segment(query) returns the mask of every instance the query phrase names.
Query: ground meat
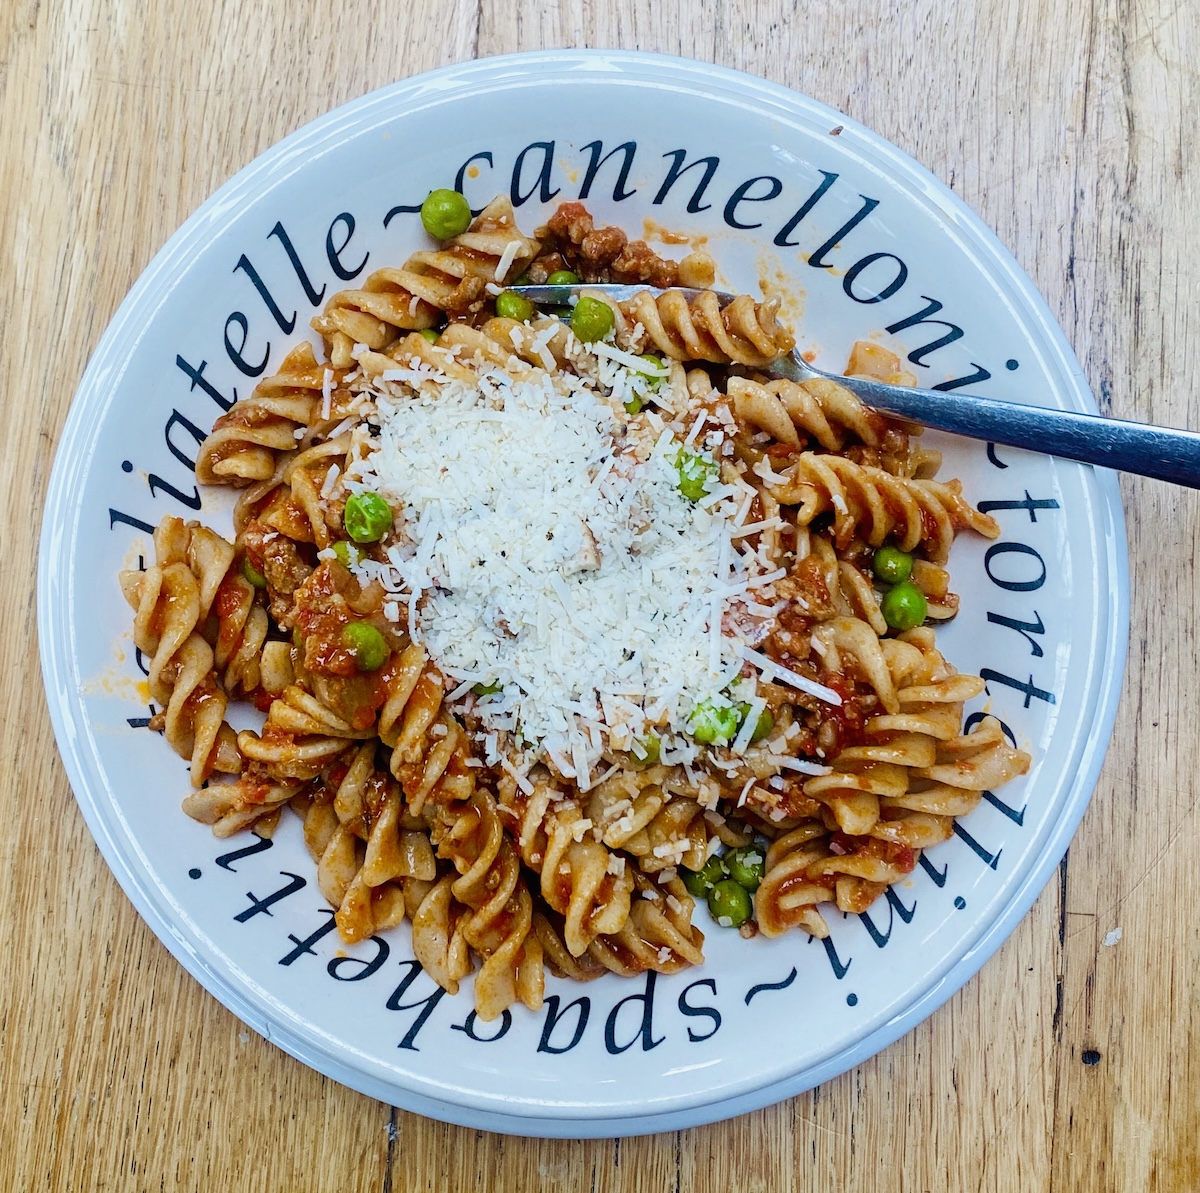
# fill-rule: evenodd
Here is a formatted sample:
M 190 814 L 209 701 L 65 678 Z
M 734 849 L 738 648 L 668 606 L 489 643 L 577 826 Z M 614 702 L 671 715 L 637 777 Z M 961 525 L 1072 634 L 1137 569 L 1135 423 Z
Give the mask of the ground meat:
M 273 598 L 289 598 L 304 583 L 314 568 L 302 557 L 295 541 L 253 519 L 245 526 L 240 537 L 250 564 L 265 577 Z
M 357 729 L 369 728 L 389 693 L 399 658 L 392 628 L 379 614 L 366 612 L 375 601 L 375 594 L 364 592 L 352 574 L 338 563 L 325 560 L 295 593 L 293 617 L 302 653 L 296 662 L 315 698 Z M 354 654 L 342 636 L 349 622 L 362 620 L 364 616 L 383 635 L 393 653 L 376 671 L 360 672 Z
M 486 289 L 488 277 L 469 274 L 460 280 L 452 292 L 444 300 L 444 309 L 447 315 L 451 317 L 479 309 L 483 301 L 487 298 Z M 485 258 L 490 265 L 492 258 Z
M 594 266 L 601 267 L 614 263 L 627 244 L 627 237 L 621 229 L 609 226 L 595 229 L 582 238 L 578 247 L 584 261 Z
M 353 653 L 342 640 L 343 628 L 356 618 L 346 599 L 344 590 L 355 583 L 349 573 L 339 565 L 327 561 L 321 564 L 297 591 L 294 612 L 294 625 L 304 644 L 303 664 L 306 670 L 327 675 L 352 676 L 358 672 Z
M 563 255 L 555 251 L 543 253 L 529 265 L 526 274 L 529 284 L 536 285 L 545 284 L 550 276 L 556 272 L 570 269 L 569 264 Z
M 678 268 L 675 262 L 660 257 L 643 241 L 628 242 L 612 263 L 612 268 L 618 280 L 630 282 L 644 282 L 656 288 L 667 288 L 678 284 Z
M 782 779 L 782 788 L 760 784 L 752 788 L 745 803 L 745 809 L 761 816 L 768 825 L 783 820 L 795 820 L 816 818 L 820 816 L 823 804 L 803 793 L 803 784 L 807 779 L 795 778 Z
M 561 205 L 544 228 L 539 229 L 536 235 L 543 244 L 543 251 L 530 271 L 531 280 L 536 280 L 543 264 L 549 265 L 549 258 L 554 257 L 563 263 L 558 268 L 569 268 L 587 280 L 599 283 L 612 282 L 628 284 L 645 283 L 654 287 L 666 288 L 677 284 L 678 268 L 677 263 L 661 257 L 643 241 L 630 242 L 623 231 L 615 227 L 596 227 L 593 218 L 581 202 L 569 202 Z M 554 270 L 546 268 L 546 277 Z
M 788 575 L 775 584 L 778 597 L 790 602 L 780 618 L 780 624 L 798 631 L 817 622 L 828 620 L 837 613 L 820 560 L 816 555 L 810 554 L 795 564 Z

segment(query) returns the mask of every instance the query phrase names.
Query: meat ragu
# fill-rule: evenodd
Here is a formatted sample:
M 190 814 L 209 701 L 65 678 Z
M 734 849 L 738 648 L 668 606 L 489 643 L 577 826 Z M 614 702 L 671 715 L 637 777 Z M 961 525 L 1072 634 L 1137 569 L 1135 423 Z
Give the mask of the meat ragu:
M 629 240 L 625 232 L 614 226 L 596 226 L 592 216 L 581 202 L 569 202 L 561 205 L 543 228 L 538 229 L 535 235 L 543 244 L 543 253 L 528 269 L 529 282 L 540 285 L 556 270 L 567 269 L 590 281 L 629 284 L 643 283 L 658 288 L 711 285 L 714 277 L 714 263 L 706 253 L 691 253 L 678 262 L 661 257 L 643 240 Z
M 702 961 L 705 932 L 691 917 L 702 899 L 717 929 L 829 936 L 828 912 L 861 913 L 954 831 L 955 820 L 1031 764 L 996 718 L 964 715 L 984 680 L 957 672 L 939 651 L 935 629 L 957 612 L 946 559 L 960 530 L 997 538 L 1000 524 L 969 505 L 956 481 L 933 479 L 940 459 L 911 428 L 868 409 L 837 381 L 790 383 L 768 370 L 796 341 L 776 320 L 780 300 L 671 291 L 712 286 L 714 262 L 699 251 L 674 262 L 568 201 L 531 238 L 503 195 L 475 218 L 461 192 L 440 192 L 459 231 L 423 226 L 438 241 L 330 296 L 314 322 L 323 353 L 305 340 L 213 426 L 196 459 L 199 482 L 239 487 L 234 540 L 170 516 L 155 531 L 153 564 L 120 576 L 153 699 L 166 710 L 150 723 L 192 767 L 185 810 L 223 837 L 248 828 L 269 836 L 288 806 L 304 820 L 304 840 L 344 941 L 361 941 L 411 920 L 413 957 L 451 995 L 476 966 L 474 1005 L 481 1020 L 543 1005 L 545 973 L 586 980 L 605 974 L 673 973 Z M 634 283 L 631 296 L 583 294 L 574 307 L 543 311 L 503 289 L 565 270 L 584 284 Z M 913 383 L 886 345 L 859 342 L 846 372 Z M 266 714 L 260 729 L 235 730 L 224 718 L 229 701 L 252 703 Z

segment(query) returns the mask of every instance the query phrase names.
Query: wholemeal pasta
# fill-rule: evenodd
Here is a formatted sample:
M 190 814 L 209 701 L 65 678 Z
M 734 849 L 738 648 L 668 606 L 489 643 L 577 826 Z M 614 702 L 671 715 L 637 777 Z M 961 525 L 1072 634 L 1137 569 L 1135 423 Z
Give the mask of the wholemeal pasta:
M 711 290 L 689 300 L 672 286 L 711 286 L 713 262 L 700 253 L 672 263 L 570 202 L 531 235 L 520 232 L 508 200 L 497 199 L 463 232 L 330 298 L 313 322 L 322 351 L 305 342 L 217 421 L 198 454 L 199 480 L 238 489 L 232 542 L 197 523 L 166 517 L 154 534 L 154 561 L 120 577 L 160 711 L 150 723 L 192 767 L 184 811 L 223 836 L 250 828 L 269 836 L 284 813 L 299 815 L 320 888 L 349 943 L 410 922 L 415 958 L 451 994 L 473 972 L 476 1011 L 490 1020 L 515 1003 L 540 1008 L 547 974 L 575 979 L 674 971 L 703 962 L 702 900 L 716 923 L 774 936 L 792 929 L 826 937 L 828 907 L 862 913 L 990 790 L 1024 772 L 1030 761 L 987 716 L 964 733 L 964 704 L 982 692 L 982 680 L 957 673 L 938 650 L 934 627 L 958 612 L 945 561 L 959 532 L 995 537 L 997 524 L 968 504 L 957 481 L 935 479 L 940 460 L 907 425 L 869 409 L 837 382 L 776 380 L 763 370 L 795 345 L 772 303 L 743 295 L 724 305 Z M 505 283 L 562 277 L 568 269 L 586 283 L 635 281 L 666 291 L 619 302 L 586 290 L 574 312 L 540 312 L 503 299 Z M 856 344 L 846 372 L 912 384 L 892 352 Z M 226 717 L 231 700 L 259 708 L 260 726 L 235 732 Z

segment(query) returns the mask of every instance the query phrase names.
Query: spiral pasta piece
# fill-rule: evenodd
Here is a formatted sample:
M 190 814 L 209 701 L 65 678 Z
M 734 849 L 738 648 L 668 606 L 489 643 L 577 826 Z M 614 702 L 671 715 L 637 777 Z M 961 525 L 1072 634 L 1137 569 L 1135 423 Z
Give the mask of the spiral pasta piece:
M 186 564 L 196 578 L 198 589 L 198 629 L 213 648 L 213 667 L 227 696 L 253 693 L 259 687 L 261 654 L 269 628 L 269 619 L 254 586 L 235 564 L 236 554 L 234 546 L 211 530 L 195 522 L 184 523 L 179 517 L 165 516 L 155 532 L 156 555 L 160 564 Z
M 538 315 L 527 323 L 497 316 L 486 321 L 479 331 L 501 351 L 507 346 L 522 362 L 549 372 L 565 367 L 569 360 L 570 333 L 566 325 L 560 320 Z M 467 325 L 457 325 L 446 330 L 450 343 L 465 335 Z
M 544 985 L 541 942 L 532 930 L 532 899 L 521 873 L 519 859 L 506 835 L 490 791 L 476 785 L 466 799 L 450 799 L 437 805 L 431 834 L 440 856 L 452 862 L 459 875 L 450 887 L 455 900 L 471 910 L 462 927 L 462 936 L 483 960 L 474 982 L 476 1011 L 484 1021 L 493 1019 L 517 1000 L 535 1010 L 541 1007 Z
M 576 801 L 566 800 L 544 778 L 534 782 L 532 793 L 522 793 L 514 782 L 503 786 L 502 804 L 527 864 L 541 875 L 542 900 L 562 918 L 540 929 L 549 963 L 560 972 L 593 976 L 595 963 L 610 971 L 629 975 L 651 968 L 663 973 L 701 962 L 703 935 L 691 922 L 694 902 L 679 878 L 663 876 L 668 894 L 646 877 L 683 861 L 697 868 L 704 863 L 708 830 L 695 801 L 669 795 L 655 780 L 667 769 L 658 767 L 615 783 L 599 785 L 589 799 L 585 814 Z
M 211 826 L 215 837 L 224 838 L 251 827 L 263 834 L 264 822 L 277 815 L 287 803 L 298 794 L 298 784 L 273 782 L 252 768 L 230 782 L 211 782 L 203 788 L 189 794 L 182 802 L 183 811 L 195 820 Z
M 611 972 L 628 977 L 650 970 L 668 975 L 703 962 L 703 932 L 692 923 L 694 901 L 681 880 L 675 877 L 664 883 L 653 883 L 641 874 L 635 874 L 637 897 L 633 899 L 626 922 L 619 931 L 597 936 L 588 947 L 589 955 Z
M 808 536 L 807 553 L 793 565 L 789 575 L 778 583 L 777 594 L 795 604 L 812 621 L 824 621 L 834 617 L 851 618 L 866 623 L 879 638 L 889 631 L 880 608 L 880 599 L 870 579 L 857 564 L 839 556 L 832 543 L 825 534 L 813 533 Z
M 375 743 L 363 743 L 347 762 L 332 769 L 301 806 L 306 846 L 318 864 L 318 884 L 325 898 L 336 908 L 335 919 L 342 938 L 353 943 L 397 924 L 405 917 L 405 884 L 410 881 L 429 882 L 436 878 L 435 858 L 423 824 L 407 815 L 399 790 L 392 778 L 375 767 Z
M 324 337 L 330 361 L 338 368 L 353 368 L 355 344 L 379 352 L 395 341 L 399 333 L 433 327 L 445 314 L 464 314 L 482 303 L 488 283 L 503 283 L 517 274 L 538 253 L 539 243 L 518 231 L 510 200 L 499 196 L 476 218 L 466 232 L 447 241 L 437 250 L 416 252 L 399 268 L 381 268 L 370 275 L 361 288 L 334 293 L 311 325 Z
M 964 702 L 980 694 L 984 683 L 979 677 L 957 673 L 936 648 L 933 630 L 924 626 L 870 646 L 871 636 L 864 623 L 841 618 L 817 626 L 813 636 L 828 647 L 822 661 L 838 670 L 846 666 L 845 653 L 853 654 L 856 669 L 867 678 L 884 711 L 865 720 L 863 742 L 841 750 L 831 762 L 829 773 L 804 780 L 803 791 L 822 810 L 822 819 L 810 818 L 781 835 L 768 850 L 766 876 L 756 898 L 756 913 L 763 931 L 773 935 L 795 925 L 812 932 L 819 926 L 817 904 L 830 900 L 846 912 L 864 911 L 888 886 L 913 869 L 920 852 L 951 837 L 954 819 L 972 811 L 985 791 L 1009 781 L 1029 769 L 1029 755 L 1009 744 L 997 720 L 985 716 L 969 734 L 961 733 Z
M 135 611 L 133 633 L 136 646 L 148 659 L 150 697 L 165 707 L 152 721 L 152 727 L 161 728 L 170 746 L 182 757 L 190 760 L 193 786 L 200 787 L 215 769 L 236 774 L 242 767 L 231 728 L 223 721 L 228 700 L 217 680 L 213 649 L 199 631 L 222 578 L 221 555 L 208 550 L 218 537 L 207 531 L 196 537 L 180 518 L 165 518 L 155 533 L 157 562 L 143 572 L 125 571 L 119 576 L 124 595 Z M 194 536 L 206 548 L 189 563 L 189 550 Z
M 738 420 L 766 431 L 780 442 L 799 447 L 803 438 L 813 440 L 825 451 L 841 451 L 848 434 L 863 444 L 876 447 L 880 442 L 888 420 L 867 407 L 848 389 L 832 380 L 814 379 L 799 383 L 788 380 L 758 381 L 747 378 L 731 377 L 726 386 Z
M 521 791 L 513 780 L 499 782 L 502 815 L 514 827 L 518 850 L 525 864 L 540 877 L 540 894 L 547 907 L 562 916 L 562 938 L 571 956 L 580 957 L 598 935 L 619 931 L 629 916 L 633 877 L 623 858 L 619 858 L 592 833 L 593 825 L 577 801 L 564 798 L 541 772 L 530 774 L 530 792 Z
M 390 771 L 400 783 L 409 806 L 415 814 L 420 814 L 429 800 L 438 801 L 468 796 L 474 783 L 466 764 L 470 751 L 466 736 L 459 722 L 442 709 L 444 690 L 439 673 L 429 664 L 423 647 L 411 643 L 401 653 L 389 685 L 389 695 L 380 712 L 377 730 L 382 743 L 391 748 Z
M 802 786 L 805 794 L 824 803 L 841 832 L 855 836 L 875 835 L 883 804 L 896 809 L 915 775 L 922 779 L 951 739 L 957 739 L 965 701 L 981 693 L 984 684 L 978 677 L 959 675 L 935 648 L 932 631 L 921 627 L 895 639 L 877 639 L 874 648 L 864 623 L 839 617 L 816 628 L 813 639 L 825 645 L 825 665 L 838 669 L 844 666 L 843 653 L 853 654 L 856 667 L 866 676 L 885 712 L 865 721 L 865 743 L 841 750 L 833 760 L 830 774 L 811 778 Z M 913 840 L 910 844 L 928 844 L 930 833 L 925 825 L 920 842 Z M 886 839 L 898 840 L 897 831 L 888 831 Z
M 806 448 L 845 455 L 856 464 L 878 468 L 892 476 L 914 479 L 933 479 L 941 463 L 941 452 L 923 445 L 921 428 L 868 407 L 849 388 L 830 377 L 813 377 L 801 382 L 753 376 L 729 378 L 726 392 L 741 425 L 767 432 L 777 443 L 795 451 Z M 914 385 L 915 377 L 901 369 L 897 355 L 875 343 L 857 343 L 846 375 L 864 375 L 897 384 Z
M 287 686 L 283 693 L 272 701 L 262 731 L 244 730 L 237 734 L 238 749 L 244 757 L 260 765 L 264 773 L 277 780 L 307 780 L 315 778 L 349 749 L 356 742 L 374 737 L 372 729 L 357 729 L 301 686 L 295 683 Z
M 269 620 L 266 610 L 258 600 L 255 587 L 241 574 L 231 571 L 226 574 L 217 593 L 213 608 L 217 619 L 217 637 L 214 649 L 214 664 L 227 694 L 233 696 L 240 692 L 248 694 L 259 688 L 261 679 L 261 656 L 269 629 Z
M 812 878 L 808 870 L 831 855 L 828 845 L 828 833 L 822 821 L 812 820 L 803 823 L 773 841 L 767 851 L 764 877 L 754 896 L 755 917 L 761 931 L 772 938 L 792 928 L 799 928 L 818 938 L 829 936 L 828 925 L 817 909 L 818 904 L 831 901 L 834 896 L 834 882 Z
M 647 291 L 617 305 L 628 320 L 643 327 L 648 344 L 667 357 L 678 360 L 701 360 L 717 363 L 734 363 L 752 367 L 764 367 L 792 349 L 795 338 L 777 322 L 778 300 L 758 303 L 749 295 L 740 295 L 723 308 L 715 292 L 705 292 L 690 301 L 681 291 L 670 290 L 656 298 Z
M 269 479 L 274 473 L 279 456 L 294 449 L 297 442 L 296 430 L 303 431 L 319 419 L 324 389 L 331 383 L 327 378 L 327 368 L 316 361 L 311 344 L 304 342 L 289 351 L 278 372 L 260 382 L 249 396 L 238 401 L 214 423 L 212 431 L 203 441 L 197 458 L 196 475 L 200 483 L 242 485 Z
M 969 528 L 990 539 L 999 536 L 999 525 L 989 516 L 978 512 L 963 498 L 959 481 L 941 482 L 895 476 L 879 468 L 857 464 L 845 457 L 803 452 L 783 471 L 781 481 L 768 486 L 774 497 L 783 505 L 794 506 L 797 525 L 808 525 L 827 510 L 833 513 L 833 539 L 843 549 L 856 534 L 872 547 L 881 546 L 890 536 L 901 550 L 911 552 L 920 547 L 934 564 L 945 562 L 957 530 Z
M 547 970 L 556 977 L 579 981 L 591 981 L 608 972 L 607 968 L 593 957 L 589 951 L 577 957 L 571 954 L 565 943 L 561 917 L 543 908 L 533 913 L 533 931 L 542 947 L 544 964 Z
M 280 456 L 272 475 L 242 490 L 235 507 L 234 518 L 238 548 L 256 557 L 255 568 L 261 572 L 267 563 L 263 551 L 268 542 L 277 542 L 279 535 L 288 543 L 311 543 L 321 550 L 330 545 L 341 518 L 344 502 L 332 502 L 327 492 L 345 468 L 353 443 L 349 433 L 310 444 L 296 444 L 296 450 Z M 246 532 L 254 522 L 255 544 L 248 543 Z M 278 573 L 270 587 L 280 589 Z
M 537 326 L 496 317 L 487 321 L 482 328 L 476 328 L 464 323 L 451 324 L 441 335 L 437 345 L 448 351 L 458 349 L 457 360 L 481 367 L 494 366 L 519 379 L 529 379 L 538 375 L 533 368 L 544 364 L 532 351 L 532 342 L 537 334 Z M 556 338 L 565 343 L 566 337 L 560 323 L 548 344 Z
M 465 936 L 465 928 L 471 916 L 470 910 L 457 902 L 453 894 L 454 876 L 446 874 L 430 886 L 411 913 L 412 941 L 414 955 L 430 978 L 450 994 L 457 994 L 460 981 L 472 972 L 470 948 Z
M 845 669 L 844 656 L 850 657 L 887 712 L 898 712 L 900 707 L 882 641 L 868 623 L 849 617 L 835 617 L 815 627 L 812 634 L 813 648 L 821 657 L 824 668 L 831 673 L 840 673 Z
M 681 865 L 693 870 L 701 869 L 706 859 L 709 829 L 697 800 L 679 796 L 670 797 L 659 789 L 649 786 L 639 794 L 633 809 L 610 826 L 604 833 L 604 843 L 634 858 L 643 874 L 652 874 Z M 652 808 L 653 815 L 645 815 Z
M 568 801 L 551 813 L 545 823 L 547 841 L 541 873 L 541 893 L 548 907 L 564 916 L 564 940 L 573 955 L 579 956 L 596 936 L 620 930 L 628 916 L 632 878 L 624 866 L 615 866 L 611 851 L 587 835 L 586 819 L 578 807 Z

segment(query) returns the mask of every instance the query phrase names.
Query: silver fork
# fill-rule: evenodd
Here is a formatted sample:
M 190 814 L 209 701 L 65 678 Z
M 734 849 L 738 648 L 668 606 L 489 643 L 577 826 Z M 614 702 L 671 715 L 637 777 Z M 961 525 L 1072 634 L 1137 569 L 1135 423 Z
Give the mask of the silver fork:
M 796 381 L 825 377 L 847 387 L 869 406 L 931 428 L 1132 473 L 1200 489 L 1200 433 L 1086 414 L 1037 407 L 963 393 L 894 386 L 870 379 L 847 377 L 817 369 L 802 358 L 798 348 L 761 371 Z M 599 291 L 619 302 L 645 290 L 656 296 L 665 291 L 642 285 L 596 285 L 514 286 L 509 289 L 537 305 L 563 306 L 584 291 Z M 690 300 L 704 291 L 677 287 Z M 717 291 L 723 305 L 735 296 Z

